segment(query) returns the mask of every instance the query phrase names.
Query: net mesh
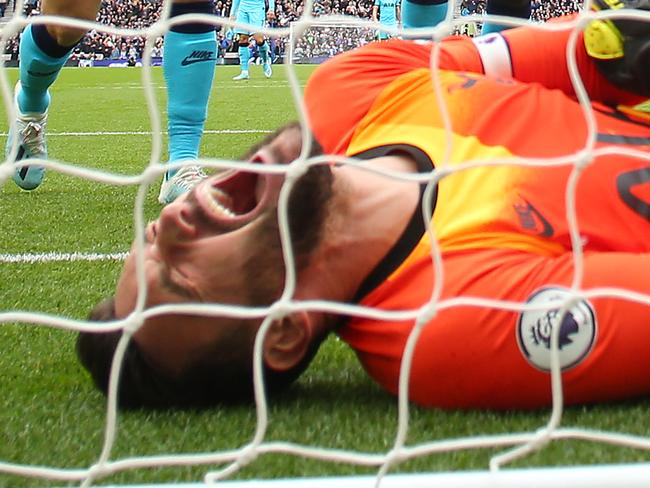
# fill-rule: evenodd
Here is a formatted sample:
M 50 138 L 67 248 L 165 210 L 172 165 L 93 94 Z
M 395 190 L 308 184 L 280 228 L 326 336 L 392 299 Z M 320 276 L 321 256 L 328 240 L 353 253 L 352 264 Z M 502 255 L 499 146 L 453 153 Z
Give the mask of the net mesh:
M 649 450 L 650 438 L 561 426 L 564 408 L 557 328 L 553 330 L 551 354 L 551 383 L 553 402 L 546 423 L 533 431 L 500 435 L 464 437 L 412 445 L 406 443 L 409 426 L 408 380 L 415 346 L 423 327 L 442 310 L 467 305 L 521 311 L 538 309 L 525 304 L 460 296 L 441 300 L 442 279 L 436 280 L 430 300 L 418 309 L 395 312 L 380 311 L 349 304 L 320 301 L 295 301 L 296 277 L 286 214 L 288 197 L 297 178 L 313 165 L 332 163 L 332 156 L 306 159 L 310 148 L 306 146 L 298 159 L 288 166 L 268 167 L 221 159 L 201 159 L 201 165 L 218 170 L 236 168 L 259 172 L 283 173 L 287 176 L 279 198 L 279 219 L 286 271 L 285 289 L 280 299 L 265 309 L 249 309 L 225 304 L 169 305 L 145 309 L 146 289 L 143 261 L 137 261 L 138 298 L 135 311 L 124 320 L 101 324 L 24 311 L 0 311 L 0 323 L 16 322 L 75 331 L 124 331 L 114 356 L 108 395 L 103 446 L 97 462 L 82 470 L 0 462 L 0 472 L 61 482 L 79 482 L 85 487 L 110 474 L 145 467 L 225 464 L 225 468 L 206 473 L 205 482 L 212 482 L 229 478 L 262 454 L 277 453 L 377 468 L 377 484 L 399 462 L 434 453 L 491 447 L 502 451 L 490 459 L 490 471 L 494 472 L 556 440 L 575 439 Z M 264 318 L 256 339 L 254 365 L 256 430 L 250 442 L 241 448 L 223 452 L 114 459 L 112 453 L 119 426 L 116 399 L 119 373 L 126 347 L 133 334 L 147 318 L 168 313 L 195 314 L 245 318 Z M 262 343 L 272 321 L 293 312 L 316 310 L 341 315 L 367 317 L 379 320 L 395 319 L 412 320 L 415 324 L 404 351 L 399 381 L 398 424 L 391 448 L 380 454 L 300 445 L 288 442 L 268 442 L 266 437 L 269 426 L 269 409 L 263 386 L 261 354 Z M 153 137 L 148 166 L 137 176 L 124 176 L 85 168 L 74 162 L 38 161 L 51 170 L 103 184 L 137 186 L 138 190 L 134 203 L 135 242 L 138 252 L 144 248 L 144 205 L 149 187 L 157 182 L 169 166 L 161 163 L 162 145 L 161 117 L 157 108 L 150 65 L 151 52 L 156 40 L 176 23 L 198 21 L 226 25 L 227 19 L 193 14 L 169 20 L 171 1 L 164 2 L 159 21 L 143 29 L 122 29 L 96 23 L 46 16 L 25 18 L 21 15 L 23 2 L 18 0 L 15 14 L 1 31 L 0 49 L 23 28 L 31 23 L 51 23 L 100 31 L 119 36 L 144 36 L 147 40 L 143 62 L 142 78 Z M 583 289 L 583 252 L 575 208 L 576 186 L 581 174 L 593 158 L 607 150 L 595 148 L 596 125 L 589 98 L 579 77 L 574 56 L 577 34 L 593 16 L 625 16 L 649 20 L 649 15 L 604 13 L 592 14 L 586 9 L 573 23 L 560 25 L 538 24 L 539 29 L 573 29 L 567 60 L 574 86 L 590 132 L 581 151 L 552 160 L 507 160 L 508 164 L 540 166 L 573 165 L 566 196 L 573 251 L 574 275 L 569 297 L 561 303 L 542 304 L 548 310 L 560 307 L 561 314 L 577 300 L 601 297 L 618 297 L 650 306 L 650 297 L 616 288 Z M 294 50 L 301 36 L 324 18 L 311 17 L 312 1 L 307 1 L 301 18 L 289 29 L 266 29 L 264 33 L 277 37 L 290 37 Z M 503 165 L 503 160 L 469 162 L 452 168 L 443 161 L 438 170 L 411 178 L 427 184 L 427 192 L 431 192 L 439 180 L 453 173 L 481 165 Z M 460 19 L 454 15 L 459 9 L 455 5 L 444 23 L 427 31 L 432 39 L 439 39 L 467 23 L 484 21 L 484 17 L 473 14 Z M 426 203 L 422 211 L 432 243 L 432 259 L 436 276 L 442 276 L 442 259 L 434 230 L 430 225 L 431 206 Z M 300 86 L 294 69 L 290 66 L 287 72 L 295 104 L 301 117 L 304 140 L 309 140 Z M 0 69 L 0 86 L 9 121 L 15 117 L 6 68 Z M 338 163 L 353 165 L 394 178 L 399 176 L 344 158 L 335 158 Z M 0 182 L 6 182 L 15 169 L 12 156 L 0 167 Z M 431 51 L 432 83 L 437 84 L 438 48 Z M 381 26 L 357 19 L 358 28 L 370 32 Z M 452 145 L 449 116 L 441 102 L 448 135 L 447 148 Z M 647 153 L 625 150 L 625 154 L 650 161 Z M 513 26 L 522 24 L 522 20 L 499 18 L 503 23 Z M 346 17 L 346 29 L 352 21 Z M 645 469 L 641 476 L 650 475 Z

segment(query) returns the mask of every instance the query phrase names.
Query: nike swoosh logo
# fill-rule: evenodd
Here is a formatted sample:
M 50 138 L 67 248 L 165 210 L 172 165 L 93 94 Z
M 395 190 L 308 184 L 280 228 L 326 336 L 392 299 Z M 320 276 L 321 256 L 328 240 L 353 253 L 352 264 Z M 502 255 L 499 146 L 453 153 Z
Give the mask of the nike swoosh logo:
M 208 57 L 210 58 L 186 58 L 181 61 L 181 65 L 183 66 L 187 66 L 193 64 L 201 62 L 211 61 L 215 61 L 217 59 L 213 57 Z
M 40 72 L 36 71 L 28 70 L 28 74 L 32 76 L 39 77 L 45 77 L 57 74 L 60 70 L 56 70 L 49 72 Z
M 528 201 L 524 198 L 520 196 L 521 200 L 525 203 L 521 205 L 515 204 L 514 206 L 515 212 L 519 215 L 522 222 L 522 226 L 526 229 L 531 230 L 537 230 L 536 234 L 540 236 L 549 238 L 554 235 L 554 228 L 546 218 Z M 541 224 L 542 228 L 539 230 L 538 224 Z M 535 218 L 531 218 L 532 214 Z

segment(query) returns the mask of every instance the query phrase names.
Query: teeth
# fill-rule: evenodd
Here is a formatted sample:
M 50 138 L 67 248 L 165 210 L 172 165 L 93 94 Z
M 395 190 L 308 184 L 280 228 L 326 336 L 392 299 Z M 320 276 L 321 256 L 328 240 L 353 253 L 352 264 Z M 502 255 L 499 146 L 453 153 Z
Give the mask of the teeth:
M 231 198 L 228 194 L 217 188 L 212 187 L 212 197 L 210 201 L 214 209 L 221 212 L 226 215 L 230 217 L 234 217 L 237 215 L 226 205 L 231 202 Z
M 227 216 L 228 217 L 232 218 L 237 216 L 236 214 L 226 207 L 225 207 L 218 202 L 214 201 L 211 201 L 211 206 L 213 210 Z
M 232 198 L 227 193 L 216 187 L 212 187 L 205 190 L 210 198 L 205 199 L 208 201 L 211 208 L 215 213 L 219 213 L 227 217 L 232 218 L 237 217 L 237 214 L 232 211 L 227 205 L 232 202 Z

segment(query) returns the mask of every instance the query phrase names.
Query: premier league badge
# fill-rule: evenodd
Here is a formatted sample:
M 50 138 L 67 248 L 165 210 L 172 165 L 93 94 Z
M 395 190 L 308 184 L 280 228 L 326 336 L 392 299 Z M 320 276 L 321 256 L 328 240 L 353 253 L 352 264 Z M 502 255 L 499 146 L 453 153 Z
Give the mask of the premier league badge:
M 555 328 L 559 328 L 557 339 L 561 370 L 565 371 L 577 365 L 587 357 L 595 343 L 597 332 L 597 325 L 593 307 L 587 300 L 581 300 L 573 305 L 562 315 L 561 304 L 554 309 L 552 303 L 560 303 L 568 299 L 571 295 L 569 290 L 557 287 L 548 287 L 531 294 L 526 303 L 540 306 L 539 310 L 525 311 L 520 314 L 517 326 L 517 338 L 520 349 L 530 364 L 541 371 L 550 371 L 551 363 L 552 332 Z M 548 307 L 543 306 L 548 303 Z

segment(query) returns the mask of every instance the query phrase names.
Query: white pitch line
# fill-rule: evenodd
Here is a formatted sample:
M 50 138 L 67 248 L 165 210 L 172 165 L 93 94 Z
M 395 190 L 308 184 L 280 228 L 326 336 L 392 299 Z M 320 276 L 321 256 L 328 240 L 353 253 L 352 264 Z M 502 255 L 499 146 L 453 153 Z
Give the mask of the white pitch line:
M 107 253 L 86 253 L 82 252 L 64 253 L 51 252 L 47 253 L 32 253 L 10 254 L 0 254 L 0 263 L 12 263 L 27 264 L 42 263 L 65 262 L 86 261 L 84 262 L 103 261 L 121 261 L 125 259 L 128 254 L 127 252 Z
M 97 136 L 124 136 L 135 135 L 140 136 L 151 135 L 155 134 L 151 131 L 99 131 L 97 132 L 48 132 L 46 137 L 58 137 Z M 262 134 L 271 133 L 271 130 L 204 130 L 202 134 Z M 4 132 L 0 133 L 0 137 L 7 137 L 9 134 Z M 161 134 L 168 134 L 164 130 Z

